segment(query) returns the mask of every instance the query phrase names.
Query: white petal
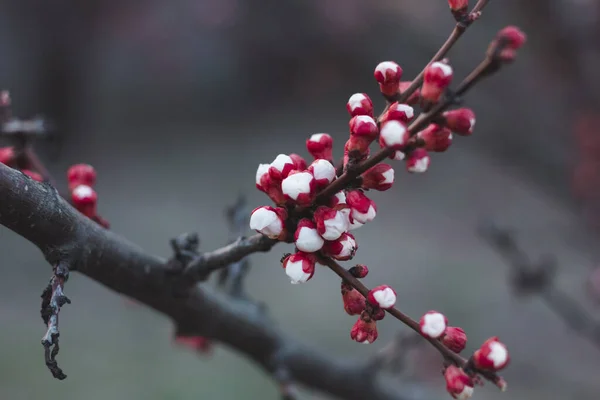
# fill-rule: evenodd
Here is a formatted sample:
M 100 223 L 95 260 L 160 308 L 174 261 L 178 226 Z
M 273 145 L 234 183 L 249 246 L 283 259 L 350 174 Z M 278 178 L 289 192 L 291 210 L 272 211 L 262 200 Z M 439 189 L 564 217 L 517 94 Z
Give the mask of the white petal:
M 424 323 L 421 329 L 422 333 L 434 339 L 439 337 L 443 334 L 446 329 L 446 325 L 445 318 L 442 314 L 438 313 L 429 313 L 424 315 Z
M 289 176 L 282 181 L 282 192 L 294 200 L 296 200 L 300 194 L 307 194 L 311 192 L 310 184 L 314 179 L 313 175 L 308 172 L 303 172 L 295 174 Z
M 275 212 L 263 207 L 261 207 L 253 212 L 250 219 L 250 228 L 259 232 L 271 238 L 276 238 L 280 235 L 283 230 L 283 224 L 280 218 Z
M 323 247 L 324 241 L 322 237 L 318 233 L 316 229 L 306 227 L 302 227 L 299 232 L 298 237 L 295 243 L 297 248 L 302 251 L 310 253 L 315 252 L 319 250 Z
M 408 136 L 406 133 L 406 128 L 403 124 L 398 121 L 387 121 L 383 126 L 380 132 L 381 137 L 383 140 L 386 146 L 390 147 L 397 146 L 401 146 L 405 144 Z
M 335 240 L 339 238 L 342 234 L 348 230 L 348 221 L 347 216 L 342 213 L 343 212 L 338 211 L 333 218 L 324 220 L 325 231 L 322 235 L 323 238 L 327 240 Z
M 285 271 L 287 275 L 291 280 L 291 284 L 297 284 L 306 282 L 311 275 L 303 271 L 303 260 L 293 262 L 287 262 L 286 266 Z
M 375 291 L 373 294 L 373 298 L 374 298 L 381 308 L 389 308 L 393 306 L 396 302 L 396 296 L 391 288 L 386 288 L 384 289 Z

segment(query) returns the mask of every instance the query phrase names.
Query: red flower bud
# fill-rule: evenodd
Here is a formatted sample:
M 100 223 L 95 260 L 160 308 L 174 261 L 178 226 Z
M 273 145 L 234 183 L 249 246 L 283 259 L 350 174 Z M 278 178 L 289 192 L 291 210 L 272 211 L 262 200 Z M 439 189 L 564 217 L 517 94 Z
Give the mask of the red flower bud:
M 297 154 L 293 153 L 292 153 L 288 156 L 291 158 L 294 165 L 294 170 L 302 171 L 306 169 L 307 168 L 307 164 L 304 158 Z
M 392 120 L 390 121 L 384 122 L 381 126 L 379 143 L 382 148 L 386 147 L 391 148 L 395 150 L 402 150 L 406 145 L 410 136 L 410 134 L 404 123 L 396 120 Z
M 255 181 L 257 189 L 264 192 L 267 192 L 267 188 L 262 185 L 262 183 L 263 177 L 268 178 L 269 178 L 269 174 L 270 164 L 259 164 L 259 165 L 257 169 Z M 266 178 L 265 180 L 265 184 L 267 182 Z
M 97 195 L 95 191 L 89 186 L 85 185 L 79 185 L 72 190 L 71 194 L 73 206 L 81 213 L 89 218 L 93 217 L 97 214 L 96 210 L 97 202 Z
M 392 120 L 396 120 L 405 123 L 409 122 L 414 116 L 414 108 L 407 104 L 402 104 L 395 102 L 391 104 L 380 120 L 381 123 Z
M 306 142 L 307 149 L 312 156 L 316 159 L 325 159 L 330 161 L 333 159 L 332 155 L 333 141 L 332 137 L 326 133 L 318 133 L 312 135 Z
M 351 190 L 346 193 L 346 201 L 351 210 L 350 217 L 350 222 L 356 221 L 363 224 L 371 221 L 376 217 L 377 209 L 375 202 L 367 197 L 362 190 Z
M 270 163 L 269 174 L 271 178 L 277 181 L 281 181 L 289 175 L 291 171 L 295 169 L 294 161 L 292 159 L 289 155 L 279 154 L 271 164 Z
M 518 49 L 523 46 L 526 41 L 526 36 L 518 27 L 512 26 L 508 26 L 499 31 L 494 41 L 490 45 L 488 49 L 488 55 L 496 57 L 502 61 L 508 63 L 514 61 Z
M 348 283 L 342 282 L 341 285 L 341 292 L 343 301 L 344 309 L 349 315 L 360 315 L 365 308 L 366 300 L 364 296 L 350 285 Z
M 492 337 L 485 341 L 482 345 L 473 355 L 473 361 L 476 367 L 481 370 L 497 371 L 506 367 L 510 360 L 509 354 L 506 346 L 499 341 L 498 337 Z
M 366 311 L 362 311 L 361 315 L 357 321 L 352 328 L 350 333 L 351 339 L 359 343 L 363 343 L 368 344 L 373 343 L 377 339 L 378 335 L 376 324 L 376 322 Z
M 459 354 L 465 348 L 467 341 L 467 336 L 462 328 L 458 327 L 447 327 L 444 335 L 442 339 L 442 343 L 451 350 Z
M 385 191 L 391 188 L 394 182 L 394 170 L 390 165 L 386 164 L 377 164 L 362 174 L 362 188 L 367 189 L 372 189 L 380 191 Z
M 307 219 L 303 219 L 299 221 L 294 237 L 295 243 L 298 250 L 309 253 L 315 252 L 321 249 L 325 243 L 323 238 L 320 235 L 317 230 L 316 225 L 312 220 Z
M 363 115 L 373 117 L 373 105 L 371 100 L 367 94 L 363 93 L 354 93 L 349 99 L 347 103 L 346 107 L 348 111 L 352 117 L 359 115 Z
M 465 400 L 469 399 L 472 396 L 474 388 L 474 384 L 471 378 L 461 369 L 453 365 L 449 365 L 444 372 L 444 376 L 446 381 L 446 388 L 448 392 L 454 399 Z
M 380 89 L 383 94 L 387 96 L 393 96 L 397 93 L 399 89 L 399 85 L 403 70 L 397 63 L 390 61 L 386 61 L 378 64 L 374 72 L 374 76 L 380 86 Z
M 333 209 L 325 206 L 319 206 L 316 210 L 313 215 L 315 221 L 317 230 L 322 237 L 327 240 L 335 240 L 341 237 L 343 233 L 348 230 L 348 220 L 345 214 L 340 210 Z
M 250 228 L 272 239 L 284 240 L 286 236 L 285 221 L 287 218 L 287 211 L 283 208 L 276 208 L 269 206 L 256 207 L 253 211 L 252 211 L 249 224 Z
M 425 149 L 429 151 L 438 152 L 443 152 L 447 150 L 450 146 L 452 142 L 452 132 L 448 128 L 444 127 L 434 124 L 430 124 L 423 130 L 416 135 L 425 142 Z
M 421 148 L 417 148 L 409 153 L 406 160 L 406 167 L 408 172 L 413 173 L 421 173 L 426 172 L 429 166 L 430 162 L 430 158 L 426 149 Z
M 309 254 L 300 251 L 290 255 L 284 259 L 282 265 L 292 284 L 297 284 L 306 282 L 311 279 L 315 271 L 315 261 Z
M 326 242 L 323 247 L 323 252 L 326 256 L 331 257 L 337 260 L 343 261 L 347 261 L 353 258 L 358 248 L 356 241 L 353 235 L 349 233 L 343 233 L 337 240 L 331 241 Z
M 349 273 L 356 278 L 360 279 L 366 277 L 369 271 L 367 266 L 362 264 L 357 264 L 349 269 Z
M 446 127 L 456 134 L 463 136 L 469 136 L 473 133 L 473 129 L 476 121 L 475 114 L 471 109 L 467 108 L 462 108 L 454 110 L 443 113 L 444 118 Z
M 437 103 L 445 90 L 450 84 L 452 81 L 453 75 L 453 71 L 451 66 L 442 62 L 434 62 L 426 67 L 421 93 L 422 99 L 432 103 Z
M 4 148 L 0 148 L 0 163 L 7 165 L 12 167 L 15 161 L 15 155 L 14 148 L 12 147 L 2 147 Z
M 75 164 L 70 167 L 67 172 L 67 180 L 69 185 L 69 189 L 72 190 L 76 187 L 80 185 L 86 185 L 92 187 L 95 185 L 97 176 L 95 170 L 92 165 L 86 164 Z
M 449 5 L 450 9 L 454 12 L 462 10 L 467 8 L 468 6 L 468 0 L 448 0 Z
M 395 306 L 396 300 L 396 293 L 390 286 L 386 285 L 381 285 L 374 288 L 369 291 L 367 299 L 372 305 L 377 306 L 383 309 L 389 309 Z
M 322 188 L 326 186 L 334 180 L 336 176 L 336 170 L 330 161 L 323 159 L 317 159 L 308 167 L 308 171 L 314 176 L 317 188 Z
M 440 338 L 445 332 L 447 325 L 447 318 L 442 314 L 436 311 L 429 311 L 421 317 L 419 324 L 420 324 L 420 330 L 423 336 L 428 337 L 434 339 Z
M 303 206 L 307 206 L 311 204 L 316 194 L 317 186 L 314 176 L 308 171 L 293 171 L 281 182 L 281 189 L 286 199 L 290 202 Z

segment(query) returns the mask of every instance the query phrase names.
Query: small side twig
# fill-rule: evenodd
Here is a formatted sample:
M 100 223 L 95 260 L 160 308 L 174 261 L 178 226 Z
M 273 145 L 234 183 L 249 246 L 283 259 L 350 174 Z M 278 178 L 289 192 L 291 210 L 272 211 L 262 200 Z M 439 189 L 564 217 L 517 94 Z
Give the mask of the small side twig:
M 59 315 L 62 305 L 71 303 L 70 299 L 64 295 L 64 283 L 68 280 L 69 270 L 67 266 L 60 264 L 53 268 L 54 273 L 48 285 L 44 290 L 42 294 L 41 315 L 44 323 L 47 327 L 46 333 L 42 339 L 42 344 L 44 348 L 45 362 L 50 371 L 55 378 L 63 381 L 67 376 L 58 365 L 56 358 L 59 352 Z
M 600 349 L 600 324 L 576 301 L 569 295 L 555 286 L 554 279 L 557 267 L 554 258 L 545 257 L 540 261 L 533 263 L 523 248 L 519 246 L 515 238 L 515 234 L 511 230 L 501 228 L 491 223 L 480 227 L 479 234 L 487 243 L 503 257 L 511 272 L 510 284 L 518 295 L 536 295 L 575 332 L 587 339 Z

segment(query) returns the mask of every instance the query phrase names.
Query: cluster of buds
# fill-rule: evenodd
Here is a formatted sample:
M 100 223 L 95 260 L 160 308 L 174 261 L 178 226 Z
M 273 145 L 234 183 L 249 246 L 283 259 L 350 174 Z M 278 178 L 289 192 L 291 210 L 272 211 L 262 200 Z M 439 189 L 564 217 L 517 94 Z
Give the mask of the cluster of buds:
M 385 61 L 376 66 L 374 76 L 388 105 L 379 117 L 375 117 L 373 102 L 366 93 L 355 93 L 347 100 L 346 107 L 349 114 L 349 136 L 344 145 L 342 163 L 336 169 L 333 156 L 333 138 L 326 133 L 313 134 L 306 142 L 306 148 L 314 160 L 309 163 L 299 154 L 279 154 L 270 164 L 260 164 L 256 173 L 255 186 L 270 198 L 274 204 L 258 207 L 251 213 L 250 228 L 272 239 L 295 244 L 294 252 L 286 254 L 281 260 L 284 271 L 293 284 L 305 283 L 313 277 L 318 263 L 329 266 L 342 276 L 341 293 L 345 313 L 359 317 L 350 332 L 351 339 L 360 343 L 371 343 L 378 338 L 377 321 L 384 318 L 386 310 L 396 315 L 397 293 L 387 285 L 378 286 L 368 291 L 355 281 L 367 276 L 368 268 L 360 264 L 342 273 L 334 260 L 345 261 L 353 259 L 358 248 L 354 230 L 374 220 L 378 212 L 377 205 L 367 194 L 370 190 L 387 191 L 394 185 L 395 176 L 393 167 L 380 161 L 387 159 L 404 161 L 406 170 L 411 173 L 423 173 L 429 169 L 431 153 L 442 153 L 450 148 L 454 134 L 461 136 L 472 136 L 476 120 L 474 112 L 469 108 L 447 109 L 455 102 L 449 87 L 453 79 L 453 70 L 446 60 L 432 62 L 424 69 L 422 81 L 402 82 L 402 68 L 394 61 Z M 508 352 L 503 344 L 492 338 L 473 354 L 464 370 L 455 365 L 445 368 L 445 374 L 449 392 L 456 398 L 466 398 L 471 395 L 476 372 L 501 370 L 508 362 Z M 420 334 L 430 341 L 439 341 L 447 354 L 463 352 L 468 338 L 461 328 L 448 326 L 448 318 L 436 311 L 430 311 L 420 319 Z M 524 43 L 524 36 L 517 30 L 506 28 L 495 40 L 494 57 L 507 60 Z M 464 22 L 475 20 L 477 12 L 468 13 L 468 1 L 448 1 L 457 21 Z M 371 155 L 373 143 L 380 148 L 375 155 Z M 420 106 L 422 115 L 416 115 L 415 106 Z
M 71 196 L 71 200 L 72 204 L 80 213 L 93 220 L 105 228 L 109 227 L 108 222 L 97 214 L 97 207 L 98 197 L 94 188 L 96 181 L 96 171 L 91 165 L 85 164 L 75 164 L 68 169 L 67 174 L 68 185 Z

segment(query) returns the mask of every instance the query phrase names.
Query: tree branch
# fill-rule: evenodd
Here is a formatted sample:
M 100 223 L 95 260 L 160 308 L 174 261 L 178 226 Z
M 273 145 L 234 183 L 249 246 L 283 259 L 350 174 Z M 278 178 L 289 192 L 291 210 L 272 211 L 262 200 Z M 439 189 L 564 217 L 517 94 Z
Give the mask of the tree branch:
M 192 333 L 214 339 L 233 348 L 255 362 L 272 376 L 277 368 L 284 368 L 291 381 L 347 399 L 402 400 L 404 396 L 390 385 L 367 374 L 368 364 L 362 361 L 331 358 L 314 349 L 289 338 L 270 325 L 245 302 L 229 298 L 206 287 L 192 287 L 176 296 L 177 277 L 172 274 L 165 260 L 148 254 L 135 245 L 112 232 L 102 228 L 73 209 L 50 185 L 38 183 L 17 171 L 0 164 L 0 192 L 3 196 L 0 205 L 0 223 L 36 245 L 51 265 L 68 265 L 71 270 L 79 272 L 115 291 L 133 298 L 172 319 L 175 324 L 183 323 Z M 265 243 L 252 237 L 250 242 L 244 242 L 244 250 L 236 251 L 234 245 L 227 246 L 227 250 L 217 251 L 219 262 L 233 261 L 250 253 L 251 243 Z

